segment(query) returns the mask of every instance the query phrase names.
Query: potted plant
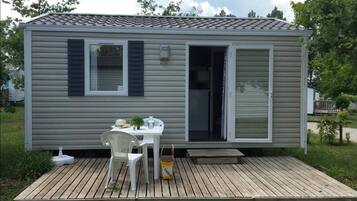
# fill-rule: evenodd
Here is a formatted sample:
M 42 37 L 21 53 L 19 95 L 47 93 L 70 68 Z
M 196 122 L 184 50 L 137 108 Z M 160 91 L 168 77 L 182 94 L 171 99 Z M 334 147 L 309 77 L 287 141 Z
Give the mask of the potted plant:
M 131 125 L 132 125 L 138 129 L 139 130 L 140 128 L 144 123 L 143 117 L 142 119 L 140 116 L 136 115 L 132 117 L 130 121 Z

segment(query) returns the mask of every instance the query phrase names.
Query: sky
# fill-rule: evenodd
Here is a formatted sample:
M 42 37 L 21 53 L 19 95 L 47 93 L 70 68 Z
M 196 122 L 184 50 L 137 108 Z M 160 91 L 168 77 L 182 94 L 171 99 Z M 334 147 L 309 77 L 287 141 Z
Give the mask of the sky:
M 252 9 L 260 16 L 266 16 L 276 5 L 281 10 L 283 10 L 284 15 L 287 19 L 287 21 L 292 22 L 294 17 L 293 11 L 291 9 L 290 4 L 291 0 L 182 0 L 181 9 L 185 12 L 189 12 L 192 8 L 194 6 L 202 11 L 201 16 L 213 16 L 218 13 L 223 9 L 228 13 L 231 13 L 239 17 L 246 17 L 250 10 Z M 134 15 L 140 12 L 140 7 L 135 0 L 79 0 L 80 4 L 78 5 L 76 10 L 72 11 L 75 13 L 85 13 L 108 14 L 129 14 Z M 11 6 L 3 3 L 1 5 L 1 19 L 5 19 L 7 16 L 12 17 L 20 17 L 17 13 L 11 10 Z M 167 0 L 156 0 L 157 3 L 161 5 L 167 5 L 169 1 Z M 48 0 L 51 3 L 58 2 L 55 0 Z M 295 2 L 300 2 L 305 0 L 292 0 Z M 177 2 L 178 0 L 173 0 Z

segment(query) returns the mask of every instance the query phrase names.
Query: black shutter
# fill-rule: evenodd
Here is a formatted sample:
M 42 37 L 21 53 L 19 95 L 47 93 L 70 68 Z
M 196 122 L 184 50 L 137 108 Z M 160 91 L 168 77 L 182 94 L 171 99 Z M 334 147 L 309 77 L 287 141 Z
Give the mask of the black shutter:
M 144 96 L 144 42 L 142 41 L 128 41 L 128 95 L 131 96 Z
M 80 39 L 70 39 L 67 41 L 68 49 L 68 96 L 84 96 L 84 78 L 85 80 L 84 71 L 84 40 Z

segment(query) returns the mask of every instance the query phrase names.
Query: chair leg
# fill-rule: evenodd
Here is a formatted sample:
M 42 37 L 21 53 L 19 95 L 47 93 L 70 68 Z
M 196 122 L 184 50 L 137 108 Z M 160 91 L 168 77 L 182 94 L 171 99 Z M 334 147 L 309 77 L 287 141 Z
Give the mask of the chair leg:
M 143 148 L 143 163 L 145 175 L 146 183 L 149 183 L 148 168 L 148 152 L 147 145 L 144 145 Z
M 111 156 L 109 163 L 107 176 L 106 181 L 105 190 L 108 186 L 108 184 L 111 178 L 112 174 L 112 162 L 113 158 Z
M 136 190 L 136 163 L 132 162 L 134 161 L 129 161 L 129 170 L 130 176 L 131 186 L 131 190 L 134 191 Z

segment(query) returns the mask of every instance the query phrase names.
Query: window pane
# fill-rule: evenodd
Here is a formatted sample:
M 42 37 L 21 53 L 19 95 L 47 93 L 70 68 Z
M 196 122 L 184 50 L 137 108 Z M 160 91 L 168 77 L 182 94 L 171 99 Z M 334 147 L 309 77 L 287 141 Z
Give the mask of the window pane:
M 236 63 L 236 111 L 235 134 L 237 138 L 268 138 L 268 118 L 269 72 L 269 50 L 237 50 Z
M 123 47 L 119 45 L 90 45 L 90 91 L 115 91 L 122 90 L 123 86 Z

